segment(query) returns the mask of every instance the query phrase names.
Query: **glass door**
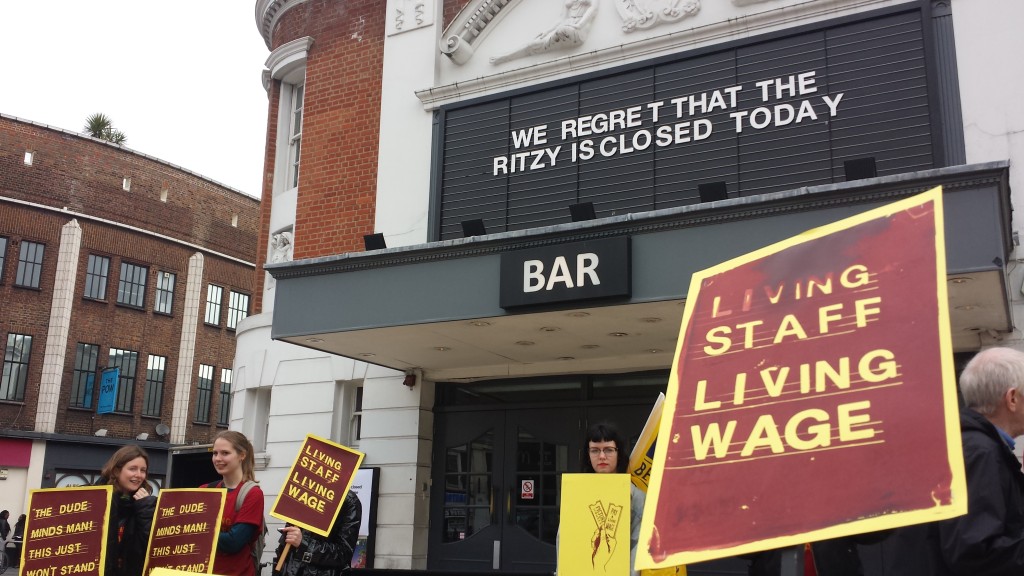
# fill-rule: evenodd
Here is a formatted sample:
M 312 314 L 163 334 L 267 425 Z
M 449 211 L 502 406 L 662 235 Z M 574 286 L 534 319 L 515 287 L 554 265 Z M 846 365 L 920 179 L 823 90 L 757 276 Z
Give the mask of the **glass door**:
M 441 416 L 435 441 L 441 448 L 435 450 L 428 559 L 430 568 L 458 571 L 490 570 L 553 572 L 555 564 L 555 538 L 557 534 L 560 497 L 561 473 L 577 469 L 579 409 L 539 409 L 448 413 Z

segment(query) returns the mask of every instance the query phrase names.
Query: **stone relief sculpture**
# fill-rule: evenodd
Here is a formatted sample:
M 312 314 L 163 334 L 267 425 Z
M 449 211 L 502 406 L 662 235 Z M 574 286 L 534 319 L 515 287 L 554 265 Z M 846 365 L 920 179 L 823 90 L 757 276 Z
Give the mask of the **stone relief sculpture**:
M 493 27 L 489 26 L 498 15 L 512 0 L 479 0 L 475 7 L 471 3 L 458 15 L 442 36 L 440 50 L 456 64 L 461 65 L 468 61 L 474 53 L 474 46 L 484 38 Z
M 647 29 L 663 23 L 671 23 L 696 14 L 700 9 L 700 0 L 615 0 L 616 7 L 623 21 L 622 31 L 630 32 L 640 29 Z
M 291 261 L 293 256 L 293 233 L 286 231 L 273 234 L 271 240 L 271 263 L 277 263 Z
M 558 22 L 552 27 L 541 33 L 524 45 L 508 53 L 490 58 L 491 63 L 498 64 L 523 57 L 555 50 L 565 50 L 582 45 L 586 40 L 590 26 L 593 21 L 599 0 L 565 0 L 561 16 Z
M 744 6 L 754 4 L 767 2 L 773 0 L 732 0 L 732 3 L 737 6 Z

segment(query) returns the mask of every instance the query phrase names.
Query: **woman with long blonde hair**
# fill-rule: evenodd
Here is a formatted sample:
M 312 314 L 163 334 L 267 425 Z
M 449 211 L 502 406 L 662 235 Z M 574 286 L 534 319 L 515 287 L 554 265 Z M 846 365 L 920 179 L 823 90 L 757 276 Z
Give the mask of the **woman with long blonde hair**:
M 256 570 L 253 555 L 254 547 L 263 527 L 264 494 L 256 482 L 254 473 L 255 463 L 253 446 L 244 434 L 236 431 L 225 431 L 218 434 L 213 443 L 212 460 L 215 470 L 223 477 L 220 481 L 207 484 L 203 488 L 225 488 L 227 492 L 214 562 L 213 573 L 225 576 L 255 576 Z M 238 502 L 239 494 L 244 492 L 243 501 Z

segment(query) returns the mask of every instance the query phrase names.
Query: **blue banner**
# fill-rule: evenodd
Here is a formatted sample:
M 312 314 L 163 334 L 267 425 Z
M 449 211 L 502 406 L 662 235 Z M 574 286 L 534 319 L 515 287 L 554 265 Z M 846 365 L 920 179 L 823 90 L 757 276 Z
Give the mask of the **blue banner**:
M 100 381 L 100 390 L 97 410 L 97 414 L 111 413 L 115 411 L 120 371 L 119 367 L 103 369 Z

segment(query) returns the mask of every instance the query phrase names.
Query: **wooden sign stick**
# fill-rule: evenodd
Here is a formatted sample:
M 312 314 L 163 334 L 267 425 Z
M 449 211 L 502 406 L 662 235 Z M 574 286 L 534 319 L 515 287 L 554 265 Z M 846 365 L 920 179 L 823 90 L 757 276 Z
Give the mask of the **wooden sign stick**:
M 286 543 L 285 548 L 284 548 L 276 566 L 274 571 L 280 572 L 291 547 L 291 543 Z

